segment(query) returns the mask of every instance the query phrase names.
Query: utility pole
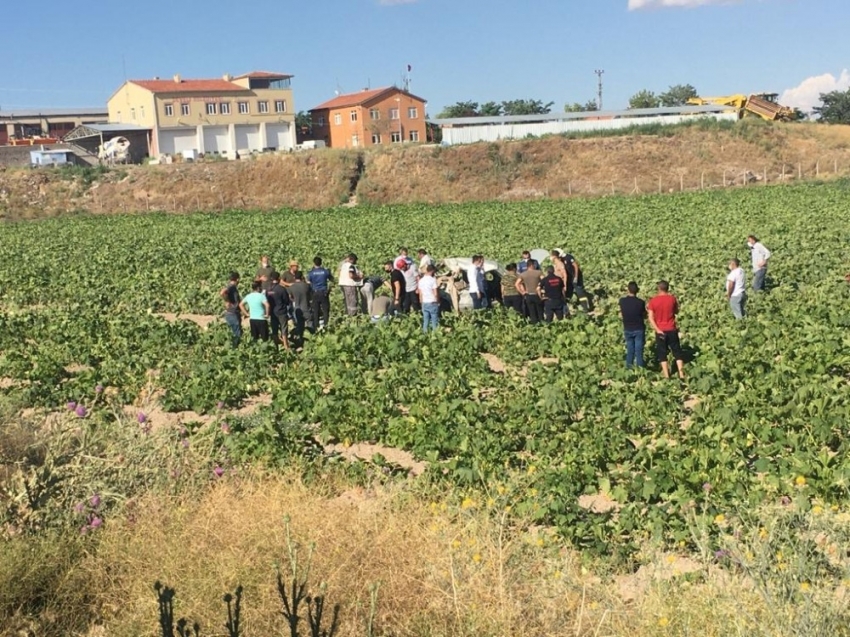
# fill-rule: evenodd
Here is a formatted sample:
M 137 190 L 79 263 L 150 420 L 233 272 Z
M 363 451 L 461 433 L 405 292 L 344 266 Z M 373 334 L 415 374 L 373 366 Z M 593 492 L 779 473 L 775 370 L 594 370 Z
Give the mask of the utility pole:
M 602 111 L 603 107 L 603 85 L 602 76 L 605 72 L 604 69 L 598 69 L 593 72 L 598 76 L 598 101 L 597 99 L 598 106 L 598 110 Z

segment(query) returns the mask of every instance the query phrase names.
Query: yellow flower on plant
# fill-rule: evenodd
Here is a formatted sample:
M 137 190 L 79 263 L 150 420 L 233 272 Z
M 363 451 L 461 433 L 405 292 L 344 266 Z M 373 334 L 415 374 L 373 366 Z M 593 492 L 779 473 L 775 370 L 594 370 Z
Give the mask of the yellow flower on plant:
M 674 555 L 668 555 L 666 559 L 667 562 L 672 564 L 673 563 L 676 561 L 676 556 Z
M 475 502 L 471 498 L 467 497 L 462 501 L 461 508 L 463 509 L 475 508 Z
M 451 544 L 452 548 L 455 549 L 459 548 L 461 546 L 461 542 L 458 540 L 454 540 Z
M 783 551 L 777 551 L 776 556 L 776 558 L 778 561 L 782 561 L 784 556 L 785 555 L 781 552 Z
M 494 506 L 495 502 L 494 498 L 490 497 L 489 499 L 488 497 L 487 504 L 488 508 L 492 508 Z
M 800 585 L 800 591 L 806 593 L 804 592 L 808 592 L 811 588 L 810 584 L 807 582 L 802 582 Z
M 536 545 L 539 547 L 545 546 L 544 545 L 544 540 L 542 537 L 538 537 L 536 541 Z
M 669 619 L 666 617 L 661 617 L 658 621 L 658 625 L 661 627 L 665 627 L 669 625 Z
M 801 475 L 798 475 L 795 480 L 795 484 L 798 486 L 805 486 L 807 482 L 805 477 Z
M 500 495 L 504 494 L 506 490 L 504 486 L 503 485 L 499 485 L 496 489 L 497 493 Z
M 481 561 L 481 555 L 478 553 L 477 553 L 473 555 L 472 558 L 475 563 L 480 563 Z
M 823 508 L 821 506 L 817 505 L 812 508 L 812 512 L 814 515 L 818 515 L 822 513 L 823 512 Z
M 536 472 L 536 466 L 534 465 L 530 465 L 528 468 L 528 474 L 532 474 Z
M 766 529 L 762 528 L 761 528 L 758 535 L 760 539 L 764 540 L 768 537 L 768 533 Z
M 562 572 L 560 571 L 555 571 L 553 575 L 553 578 L 557 580 L 562 578 Z
M 722 513 L 715 516 L 714 521 L 716 524 L 720 524 L 724 523 L 726 519 L 724 513 L 723 515 Z
M 597 610 L 599 605 L 598 602 L 591 602 L 589 605 L 590 610 Z

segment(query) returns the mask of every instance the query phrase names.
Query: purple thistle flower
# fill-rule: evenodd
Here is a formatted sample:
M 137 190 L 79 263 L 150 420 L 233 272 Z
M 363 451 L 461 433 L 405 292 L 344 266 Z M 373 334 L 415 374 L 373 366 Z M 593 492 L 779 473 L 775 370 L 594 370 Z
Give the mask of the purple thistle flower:
M 81 502 L 75 505 L 73 509 L 76 514 L 82 514 L 85 510 L 85 504 Z
M 785 495 L 780 498 L 780 504 L 783 506 L 787 506 L 791 504 L 791 499 L 789 496 Z
M 83 418 L 87 415 L 87 411 L 84 405 L 77 405 L 75 412 L 78 417 Z
M 221 478 L 225 472 L 223 468 L 219 466 L 216 466 L 213 470 L 214 475 L 218 478 Z
M 91 519 L 89 526 L 92 530 L 97 529 L 101 527 L 103 523 L 103 520 L 99 517 L 96 516 Z
M 77 403 L 74 401 L 69 401 L 66 405 L 66 406 L 69 411 L 73 411 L 77 408 Z
M 225 434 L 229 434 L 230 432 L 230 426 L 227 422 L 223 422 L 222 424 L 221 422 L 221 431 Z
M 143 424 L 147 421 L 147 417 L 145 413 L 143 412 L 139 412 L 137 418 L 139 424 Z
M 711 483 L 707 482 L 705 482 L 702 486 L 703 491 L 707 493 L 711 492 L 712 488 L 712 487 Z
M 715 559 L 720 560 L 724 559 L 728 557 L 729 557 L 729 552 L 726 550 L 717 550 L 714 554 Z
M 95 388 L 95 392 L 98 394 L 100 394 L 104 391 L 104 387 L 100 384 L 98 384 Z
M 100 506 L 101 502 L 101 497 L 97 494 L 95 494 L 90 498 L 89 503 L 92 508 L 96 508 Z

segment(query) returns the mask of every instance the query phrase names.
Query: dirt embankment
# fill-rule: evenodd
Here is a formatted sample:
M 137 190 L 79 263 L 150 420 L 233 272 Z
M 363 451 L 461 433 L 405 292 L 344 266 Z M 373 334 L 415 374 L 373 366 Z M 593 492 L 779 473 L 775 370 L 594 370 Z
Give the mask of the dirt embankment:
M 253 161 L 204 163 L 149 167 L 121 167 L 102 172 L 95 169 L 54 170 L 0 169 L 0 219 L 31 218 L 79 211 L 96 213 L 243 209 L 322 209 L 347 203 L 353 194 L 360 203 L 393 204 L 421 202 L 430 203 L 663 192 L 850 175 L 850 126 L 755 124 L 723 130 L 678 129 L 664 135 L 638 135 L 577 139 L 558 137 L 451 147 L 411 146 L 349 151 L 325 150 L 281 156 L 261 157 Z

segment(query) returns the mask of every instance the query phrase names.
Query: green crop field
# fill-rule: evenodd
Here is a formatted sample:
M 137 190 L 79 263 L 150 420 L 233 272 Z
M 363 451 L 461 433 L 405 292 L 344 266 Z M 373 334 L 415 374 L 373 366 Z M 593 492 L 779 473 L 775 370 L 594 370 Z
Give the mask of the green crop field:
M 62 411 L 70 400 L 86 407 L 85 420 L 95 425 L 116 419 L 114 405 L 130 405 L 152 382 L 166 411 L 235 409 L 253 394 L 271 394 L 271 404 L 252 418 L 229 417 L 230 433 L 212 463 L 285 462 L 294 455 L 314 453 L 311 439 L 377 443 L 407 450 L 429 463 L 432 480 L 493 493 L 511 476 L 524 476 L 517 509 L 540 523 L 554 526 L 576 546 L 599 551 L 637 546 L 648 537 L 687 542 L 689 515 L 709 518 L 790 499 L 800 509 L 846 502 L 850 471 L 846 435 L 850 403 L 850 291 L 843 275 L 849 270 L 850 184 L 758 188 L 680 195 L 549 202 L 396 207 L 300 212 L 73 217 L 1 226 L 0 263 L 0 392 L 21 405 Z M 252 275 L 261 252 L 281 266 L 293 256 L 306 265 L 318 253 L 333 267 L 352 250 L 371 273 L 401 246 L 426 247 L 435 258 L 482 253 L 503 263 L 517 258 L 523 248 L 561 247 L 575 254 L 584 268 L 587 288 L 596 296 L 596 313 L 549 326 L 529 326 L 501 310 L 444 319 L 439 334 L 424 337 L 415 318 L 382 325 L 340 320 L 295 356 L 247 343 L 230 350 L 228 329 L 221 320 L 205 331 L 190 321 L 166 322 L 158 313 L 219 314 L 218 293 L 231 269 Z M 690 355 L 685 383 L 661 380 L 657 370 L 626 372 L 616 301 L 631 278 L 648 294 L 659 278 L 668 278 L 680 300 L 683 343 Z M 748 266 L 745 236 L 756 233 L 772 251 L 770 293 L 750 299 L 750 317 L 734 322 L 723 295 L 726 260 L 737 255 Z M 618 503 L 617 511 L 596 514 L 579 506 L 579 496 L 601 492 Z M 482 353 L 499 358 L 505 371 L 495 373 Z M 109 409 L 95 387 L 114 388 Z M 335 290 L 332 314 L 341 317 L 341 295 Z M 187 430 L 188 437 L 203 434 L 201 426 Z

